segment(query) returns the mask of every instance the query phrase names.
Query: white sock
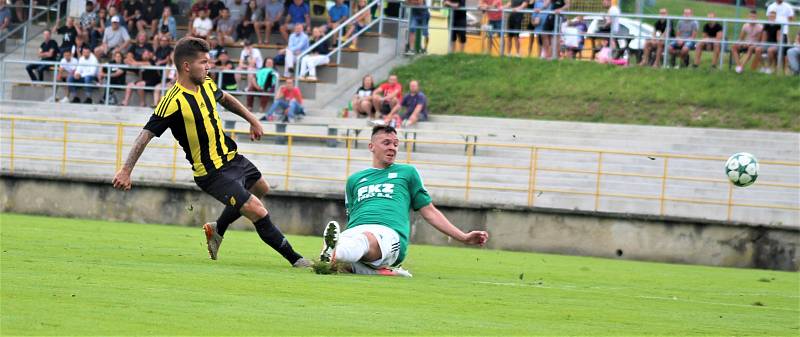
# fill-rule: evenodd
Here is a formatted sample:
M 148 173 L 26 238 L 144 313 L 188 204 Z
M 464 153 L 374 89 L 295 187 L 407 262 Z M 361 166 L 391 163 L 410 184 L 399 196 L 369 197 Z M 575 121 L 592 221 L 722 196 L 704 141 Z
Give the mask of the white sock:
M 341 236 L 338 243 L 336 245 L 334 254 L 336 261 L 351 263 L 357 262 L 369 251 L 369 243 L 367 237 L 364 235 L 357 235 L 353 236 Z

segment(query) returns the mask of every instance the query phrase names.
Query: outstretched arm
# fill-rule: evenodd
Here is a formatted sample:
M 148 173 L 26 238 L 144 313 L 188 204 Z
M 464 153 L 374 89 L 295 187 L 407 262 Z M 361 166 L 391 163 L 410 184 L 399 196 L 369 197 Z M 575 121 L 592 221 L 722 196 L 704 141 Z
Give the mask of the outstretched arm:
M 136 163 L 149 142 L 155 136 L 150 130 L 143 129 L 140 133 L 130 151 L 127 159 L 124 165 L 116 174 L 112 181 L 114 188 L 128 191 L 131 187 L 131 182 L 130 175 Z
M 229 93 L 223 92 L 223 96 L 219 101 L 221 105 L 230 111 L 246 120 L 250 125 L 250 136 L 251 140 L 259 140 L 263 134 L 263 129 L 261 125 L 254 115 L 239 101 Z
M 472 231 L 468 233 L 463 232 L 452 224 L 432 203 L 419 210 L 423 218 L 434 227 L 441 232 L 463 243 L 483 246 L 488 240 L 489 236 L 486 231 Z

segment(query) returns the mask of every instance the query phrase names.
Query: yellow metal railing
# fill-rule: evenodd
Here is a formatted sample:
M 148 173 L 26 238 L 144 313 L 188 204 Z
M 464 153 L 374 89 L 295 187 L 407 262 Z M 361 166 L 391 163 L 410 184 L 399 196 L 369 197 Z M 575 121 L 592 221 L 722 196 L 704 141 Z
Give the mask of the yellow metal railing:
M 665 202 L 727 206 L 727 219 L 731 219 L 733 208 L 739 207 L 796 211 L 800 216 L 800 204 L 781 204 L 734 202 L 733 187 L 723 175 L 719 178 L 669 175 L 670 163 L 676 160 L 723 162 L 727 159 L 723 157 L 621 151 L 515 144 L 422 140 L 404 139 L 405 145 L 400 148 L 406 157 L 397 161 L 418 165 L 426 165 L 464 169 L 464 180 L 459 184 L 429 183 L 425 186 L 464 190 L 464 200 L 469 201 L 476 190 L 527 193 L 527 206 L 536 206 L 537 193 L 546 192 L 588 196 L 594 198 L 594 209 L 599 211 L 601 198 L 620 198 L 637 200 L 658 201 L 659 215 L 665 215 Z M 0 116 L 0 120 L 8 124 L 0 139 L 8 144 L 8 151 L 3 145 L 3 152 L 0 156 L 4 162 L 4 168 L 13 173 L 17 167 L 14 162 L 22 160 L 46 161 L 59 163 L 59 173 L 64 176 L 67 172 L 67 163 L 107 165 L 115 170 L 121 167 L 126 146 L 131 145 L 125 143 L 126 128 L 137 132 L 144 125 L 129 123 L 9 116 Z M 266 132 L 264 136 L 285 138 L 285 152 L 244 150 L 240 149 L 240 154 L 281 157 L 285 159 L 284 172 L 261 172 L 265 175 L 283 177 L 283 189 L 290 190 L 290 178 L 299 179 L 344 182 L 351 172 L 353 162 L 370 162 L 369 158 L 353 157 L 353 142 L 368 139 L 349 136 L 335 136 Z M 710 199 L 667 196 L 668 185 L 675 181 L 702 183 L 727 183 L 727 199 Z M 412 156 L 412 143 L 420 144 L 451 145 L 466 146 L 464 162 L 415 160 Z M 603 191 L 602 181 L 613 176 L 656 180 L 660 194 L 616 193 Z M 609 156 L 638 157 L 653 160 L 664 159 L 658 173 L 638 173 L 615 171 L 605 167 Z M 329 176 L 315 176 L 293 172 L 293 159 L 309 159 L 343 161 L 345 165 L 343 175 Z M 549 172 L 594 178 L 594 183 L 590 190 L 580 190 L 537 186 L 537 175 Z M 523 182 L 519 187 L 495 185 L 472 182 L 476 169 L 509 170 L 521 173 L 518 177 L 527 176 L 527 184 L 524 178 L 516 179 Z M 177 141 L 169 145 L 151 143 L 147 148 L 157 148 L 171 151 L 171 163 L 140 163 L 136 166 L 168 170 L 168 181 L 176 182 L 178 170 L 189 171 L 190 167 L 184 164 Z M 524 153 L 526 165 L 476 163 L 475 146 L 482 149 L 514 150 Z M 322 155 L 303 153 L 293 150 L 297 139 L 345 142 L 346 155 Z M 542 153 L 560 153 L 589 155 L 595 158 L 594 168 L 588 169 L 559 167 L 557 162 L 549 162 L 542 159 Z M 70 158 L 68 149 L 78 144 L 114 146 L 115 159 L 90 159 Z M 87 125 L 116 129 L 115 140 L 88 140 L 83 137 L 70 137 L 70 130 Z M 20 124 L 25 122 L 58 125 L 62 131 L 60 137 L 19 135 Z M 35 142 L 46 146 L 61 145 L 61 157 L 43 156 L 37 153 L 20 153 L 19 146 L 21 141 Z M 759 187 L 789 189 L 796 195 L 800 194 L 800 184 L 759 180 Z M 800 169 L 800 162 L 776 161 L 761 161 L 761 165 L 773 165 Z M 247 130 L 225 130 L 232 137 L 249 134 Z

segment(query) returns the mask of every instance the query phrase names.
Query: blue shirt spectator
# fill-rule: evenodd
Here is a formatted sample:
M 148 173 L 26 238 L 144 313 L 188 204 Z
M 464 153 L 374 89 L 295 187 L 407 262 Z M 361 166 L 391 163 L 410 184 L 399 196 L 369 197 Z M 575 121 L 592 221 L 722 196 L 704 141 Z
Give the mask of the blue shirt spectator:
M 295 32 L 290 35 L 287 48 L 289 50 L 296 53 L 299 53 L 305 50 L 309 47 L 309 40 L 308 35 L 301 31 L 299 33 Z
M 349 7 L 343 3 L 343 0 L 336 0 L 336 2 L 328 11 L 329 16 L 331 21 L 335 23 L 343 19 L 346 19 L 349 15 Z
M 291 17 L 290 18 L 289 24 L 299 24 L 297 23 L 304 24 L 305 22 L 305 18 L 310 12 L 309 5 L 305 3 L 298 5 L 294 2 L 288 6 L 287 14 Z

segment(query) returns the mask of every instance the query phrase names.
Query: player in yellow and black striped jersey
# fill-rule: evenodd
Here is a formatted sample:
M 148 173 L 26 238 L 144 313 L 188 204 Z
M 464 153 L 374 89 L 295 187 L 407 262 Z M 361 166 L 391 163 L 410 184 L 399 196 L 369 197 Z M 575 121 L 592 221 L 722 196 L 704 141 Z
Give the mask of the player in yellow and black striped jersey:
M 209 46 L 204 40 L 186 37 L 176 43 L 173 57 L 177 70 L 177 82 L 162 98 L 132 148 L 125 164 L 117 173 L 113 180 L 114 188 L 129 190 L 131 186 L 130 174 L 142 152 L 153 137 L 160 137 L 168 128 L 183 149 L 192 168 L 196 184 L 204 191 L 226 205 L 217 221 L 204 224 L 210 258 L 216 260 L 219 248 L 226 230 L 230 224 L 243 215 L 253 222 L 261 239 L 277 251 L 295 267 L 308 267 L 312 264 L 295 251 L 277 227 L 272 223 L 268 212 L 260 200 L 269 190 L 268 184 L 259 171 L 251 162 L 237 152 L 236 143 L 224 133 L 217 107 L 217 103 L 250 122 L 250 140 L 259 140 L 263 133 L 260 123 L 237 99 L 219 89 L 212 79 L 208 77 L 209 61 Z

